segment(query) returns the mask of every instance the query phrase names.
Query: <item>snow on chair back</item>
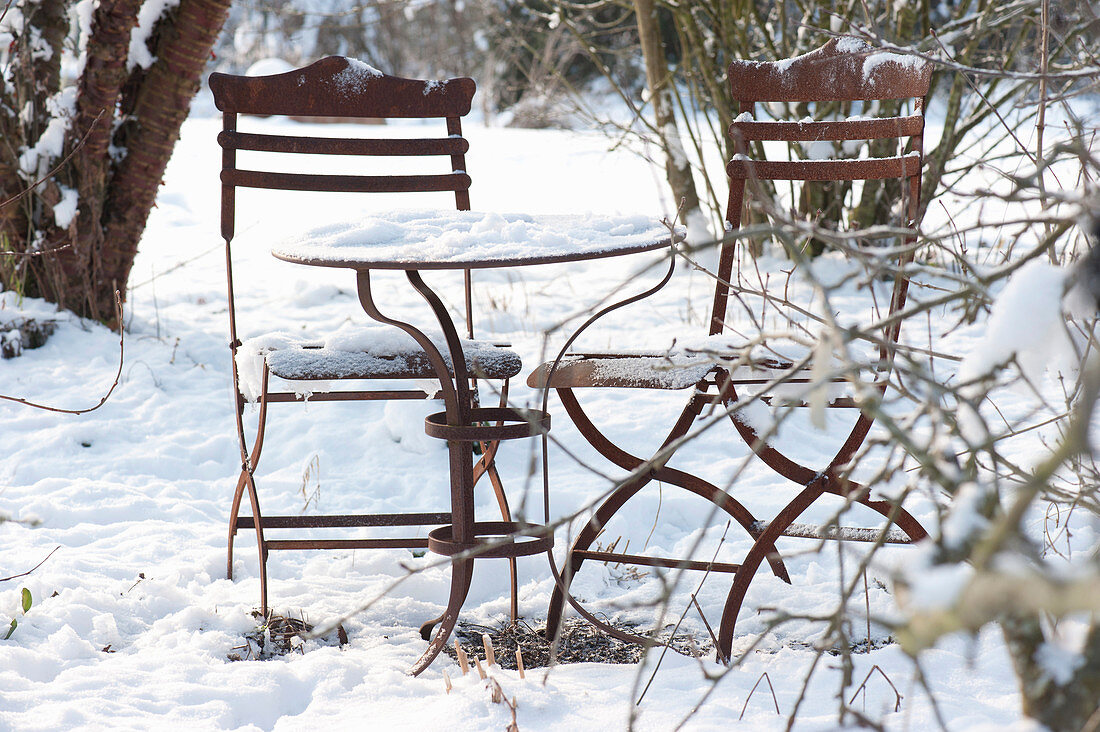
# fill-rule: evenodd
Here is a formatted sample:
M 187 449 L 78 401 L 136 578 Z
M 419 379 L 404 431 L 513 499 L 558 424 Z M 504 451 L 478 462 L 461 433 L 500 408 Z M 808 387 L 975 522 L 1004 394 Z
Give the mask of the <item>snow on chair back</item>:
M 457 209 L 469 211 L 471 179 L 467 173 L 464 156 L 470 145 L 461 135 L 460 117 L 469 112 L 476 84 L 469 77 L 434 82 L 389 76 L 361 62 L 341 57 L 327 57 L 305 68 L 271 76 L 246 77 L 212 73 L 209 83 L 224 121 L 218 140 L 223 149 L 223 238 L 233 238 L 234 186 L 304 191 L 389 193 L 455 191 Z M 446 118 L 447 137 L 416 139 L 382 139 L 336 138 L 244 133 L 236 131 L 237 114 L 333 117 L 353 119 L 370 118 Z M 427 175 L 347 175 L 291 173 L 237 169 L 236 150 L 300 154 L 403 157 L 412 156 L 450 156 L 450 172 Z
M 878 50 L 853 36 L 830 39 L 823 47 L 794 58 L 772 62 L 735 60 L 729 65 L 728 76 L 734 99 L 740 102 L 781 101 L 830 101 L 920 98 L 928 93 L 933 64 L 919 57 Z
M 880 51 L 853 37 L 832 38 L 823 47 L 792 59 L 773 62 L 735 60 L 729 65 L 728 76 L 733 99 L 738 102 L 740 113 L 728 129 L 736 154 L 726 167 L 730 182 L 726 221 L 732 231 L 741 226 L 746 180 L 835 181 L 902 179 L 908 182 L 905 226 L 914 226 L 919 210 L 924 121 L 923 101 L 929 90 L 932 64 L 918 57 Z M 914 100 L 912 115 L 836 120 L 757 121 L 754 117 L 756 102 L 867 102 L 875 100 Z M 754 143 L 877 140 L 900 139 L 906 151 L 890 156 L 847 159 L 770 160 L 750 157 Z M 730 282 L 735 255 L 735 242 L 728 240 L 722 245 L 710 333 L 722 333 Z M 899 278 L 890 310 L 902 307 L 908 282 Z
M 360 61 L 331 55 L 304 68 L 270 76 L 246 77 L 214 73 L 209 80 L 217 108 L 223 112 L 263 115 L 308 115 L 359 118 L 404 118 L 461 117 L 469 113 L 475 88 L 474 80 L 465 77 L 441 81 L 425 81 L 390 76 Z

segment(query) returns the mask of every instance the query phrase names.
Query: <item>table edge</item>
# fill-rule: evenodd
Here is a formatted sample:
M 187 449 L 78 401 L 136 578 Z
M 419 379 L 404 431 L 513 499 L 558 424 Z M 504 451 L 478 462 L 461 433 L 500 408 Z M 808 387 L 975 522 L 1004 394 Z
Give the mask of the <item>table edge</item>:
M 610 250 L 577 252 L 568 252 L 557 255 L 523 258 L 472 260 L 424 261 L 413 262 L 403 261 L 336 259 L 319 259 L 272 251 L 272 255 L 278 259 L 292 263 L 305 265 L 362 270 L 375 269 L 400 270 L 451 270 L 482 269 L 576 262 L 600 259 L 659 250 L 685 240 L 686 236 L 681 233 L 658 241 Z

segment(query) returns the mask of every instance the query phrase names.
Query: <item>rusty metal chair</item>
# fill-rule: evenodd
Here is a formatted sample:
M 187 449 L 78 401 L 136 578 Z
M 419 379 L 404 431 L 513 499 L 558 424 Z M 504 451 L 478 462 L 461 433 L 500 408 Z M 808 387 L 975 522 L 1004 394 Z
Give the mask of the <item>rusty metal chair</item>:
M 740 287 L 741 263 L 748 253 L 736 233 L 742 226 L 747 192 L 763 192 L 768 181 L 837 181 L 900 180 L 907 231 L 896 250 L 900 266 L 912 260 L 920 201 L 924 98 L 929 90 L 931 65 L 913 57 L 878 52 L 855 38 L 840 38 L 798 58 L 777 62 L 734 61 L 728 68 L 729 82 L 740 113 L 729 129 L 736 153 L 726 167 L 730 182 L 726 223 L 730 234 L 721 243 L 708 337 L 695 348 L 675 347 L 608 354 L 575 354 L 542 366 L 528 377 L 529 386 L 553 388 L 579 431 L 598 452 L 631 474 L 603 500 L 577 534 L 565 560 L 548 612 L 548 637 L 557 632 L 565 602 L 611 635 L 640 643 L 654 640 L 604 624 L 569 593 L 570 584 L 586 560 L 611 564 L 684 569 L 733 574 L 716 642 L 719 660 L 729 660 L 736 621 L 749 585 L 765 559 L 776 577 L 791 582 L 774 542 L 787 536 L 910 544 L 927 536 L 919 521 L 892 501 L 871 499 L 868 487 L 854 482 L 845 470 L 866 439 L 874 418 L 870 410 L 859 409 L 846 439 L 827 464 L 811 468 L 783 453 L 747 406 L 780 403 L 782 387 L 842 387 L 852 379 L 851 374 L 835 375 L 823 382 L 811 367 L 812 359 L 789 356 L 763 342 L 738 349 L 729 335 L 729 304 L 735 297 L 740 305 L 750 293 Z M 591 547 L 612 517 L 654 480 L 676 486 L 710 501 L 753 538 L 752 546 L 739 564 L 619 552 Z M 730 494 L 709 482 L 666 464 L 703 411 L 724 404 L 737 432 L 758 458 L 793 485 L 795 496 L 768 522 L 760 521 Z M 691 388 L 692 395 L 653 459 L 646 461 L 629 453 L 603 435 L 580 404 L 574 390 L 594 387 L 677 390 Z M 884 395 L 901 324 L 892 318 L 904 305 L 909 282 L 897 267 L 890 269 L 889 309 L 862 382 L 864 394 Z M 755 120 L 756 104 L 785 103 L 801 117 L 807 104 L 863 103 L 865 114 L 877 99 L 911 104 L 911 115 L 792 121 Z M 794 523 L 826 493 L 868 508 L 889 519 L 886 525 L 870 529 Z M 765 141 L 802 145 L 829 141 L 833 159 L 818 159 L 821 151 L 787 160 L 765 159 Z M 838 149 L 855 141 L 865 141 L 871 156 L 844 159 Z M 855 408 L 868 402 L 833 393 L 826 406 Z M 771 299 L 770 308 L 785 298 L 770 296 L 761 280 L 756 294 Z M 879 156 L 884 143 L 892 150 Z M 790 406 L 808 406 L 801 399 Z
M 241 342 L 234 296 L 233 251 L 238 188 L 335 193 L 391 193 L 452 192 L 457 210 L 470 210 L 470 177 L 466 172 L 465 154 L 469 146 L 462 134 L 460 118 L 469 112 L 476 84 L 469 77 L 429 82 L 389 76 L 353 59 L 329 56 L 306 67 L 277 75 L 250 77 L 212 73 L 209 82 L 217 108 L 223 112 L 223 129 L 217 137 L 222 150 L 221 232 L 226 246 L 230 341 L 233 358 L 234 408 L 242 465 L 231 503 L 226 575 L 232 580 L 234 539 L 238 530 L 254 530 L 259 554 L 261 611 L 268 616 L 267 556 L 273 550 L 381 548 L 426 549 L 427 535 L 404 538 L 269 538 L 267 532 L 277 530 L 350 529 L 356 527 L 427 527 L 451 524 L 450 512 L 289 516 L 263 516 L 255 480 L 270 404 L 302 401 L 293 391 L 271 389 L 271 376 L 293 381 L 431 380 L 435 375 L 423 349 L 395 328 L 371 325 L 351 339 L 356 348 L 330 347 L 315 336 L 298 339 L 262 336 Z M 310 136 L 296 133 L 302 128 L 278 127 L 279 134 L 238 132 L 238 115 L 325 118 L 328 122 L 394 118 L 430 120 L 440 128 L 436 136 L 416 139 Z M 468 373 L 501 382 L 502 404 L 507 392 L 507 380 L 521 370 L 520 359 L 512 350 L 473 339 L 471 279 L 469 270 L 464 271 L 464 304 L 468 339 L 463 342 Z M 333 156 L 356 156 L 355 161 L 383 156 L 404 161 L 414 157 L 445 158 L 444 172 L 406 175 L 359 174 L 363 164 L 357 162 L 354 175 L 327 173 Z M 417 388 L 365 388 L 313 393 L 309 401 L 412 400 L 440 397 Z M 505 521 L 511 521 L 508 503 L 493 462 L 497 443 L 484 444 L 474 469 L 475 480 L 487 474 Z M 242 359 L 261 359 L 260 385 L 246 384 L 241 372 Z M 250 399 L 258 402 L 258 423 L 251 444 L 246 433 L 245 405 Z M 278 154 L 247 169 L 238 166 L 237 151 Z M 311 173 L 279 171 L 287 158 L 310 161 L 315 154 L 323 163 L 312 162 Z M 517 613 L 516 560 L 510 560 L 513 620 Z M 296 213 L 311 225 L 322 223 L 305 210 Z M 246 493 L 253 515 L 239 515 Z M 437 618 L 420 628 L 426 639 Z

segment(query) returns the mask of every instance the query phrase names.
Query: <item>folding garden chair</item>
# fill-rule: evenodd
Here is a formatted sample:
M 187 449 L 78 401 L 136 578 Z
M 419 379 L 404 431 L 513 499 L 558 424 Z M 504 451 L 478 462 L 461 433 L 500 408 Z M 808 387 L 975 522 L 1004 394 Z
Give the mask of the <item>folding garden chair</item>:
M 460 118 L 469 112 L 476 83 L 467 77 L 434 82 L 388 76 L 361 62 L 341 57 L 327 57 L 304 68 L 270 76 L 250 77 L 212 73 L 209 82 L 217 108 L 223 112 L 223 129 L 217 139 L 223 151 L 221 229 L 226 247 L 230 340 L 233 359 L 234 407 L 242 465 L 230 508 L 227 574 L 232 579 L 234 537 L 238 530 L 254 530 L 259 551 L 261 611 L 268 616 L 267 556 L 273 550 L 381 548 L 426 549 L 427 535 L 404 538 L 269 538 L 267 531 L 445 525 L 451 523 L 450 512 L 344 515 L 266 516 L 261 513 L 256 477 L 270 404 L 302 401 L 293 391 L 272 389 L 271 376 L 293 381 L 430 380 L 435 375 L 422 349 L 394 327 L 370 326 L 351 339 L 358 347 L 353 350 L 332 347 L 315 333 L 299 338 L 260 335 L 241 342 L 234 296 L 233 252 L 238 187 L 308 192 L 365 193 L 453 192 L 457 210 L 469 210 L 471 177 L 466 173 L 467 140 L 462 137 Z M 351 122 L 368 118 L 424 119 L 438 126 L 437 136 L 416 139 L 310 136 L 293 126 L 276 127 L 278 134 L 238 131 L 238 115 L 313 117 Z M 520 358 L 509 349 L 474 339 L 470 271 L 464 271 L 464 304 L 468 339 L 463 344 L 469 374 L 501 382 L 502 401 L 507 392 L 507 380 L 521 370 Z M 335 155 L 396 158 L 441 156 L 447 162 L 442 173 L 397 175 L 373 173 L 349 175 L 328 173 Z M 313 393 L 309 401 L 382 400 L 415 400 L 439 396 L 417 388 L 367 388 Z M 510 521 L 508 504 L 493 462 L 496 443 L 484 445 L 474 468 L 475 478 L 488 475 L 505 521 Z M 245 408 L 250 398 L 258 402 L 258 423 L 253 440 L 247 438 Z M 260 384 L 246 383 L 241 366 L 246 359 L 262 360 Z M 238 166 L 238 151 L 277 153 L 246 169 Z M 288 157 L 312 167 L 309 172 L 283 172 Z M 517 613 L 515 559 L 511 559 L 512 616 Z M 303 207 L 298 216 L 312 226 L 323 222 Z M 252 515 L 240 515 L 241 503 L 247 493 Z M 426 637 L 437 620 L 420 629 Z
M 895 502 L 871 499 L 868 488 L 852 480 L 846 469 L 867 437 L 885 390 L 900 332 L 900 320 L 892 317 L 904 307 L 908 285 L 901 268 L 912 259 L 920 204 L 924 99 L 930 87 L 931 64 L 914 57 L 877 51 L 856 38 L 843 37 L 800 57 L 778 62 L 733 61 L 727 70 L 733 98 L 741 108 L 729 130 L 735 152 L 726 169 L 731 182 L 725 219 L 728 232 L 721 243 L 708 337 L 692 348 L 682 346 L 616 353 L 574 354 L 542 366 L 529 376 L 528 385 L 555 389 L 571 419 L 593 448 L 632 475 L 615 487 L 578 532 L 566 558 L 548 612 L 548 636 L 556 633 L 566 599 L 585 617 L 619 639 L 649 642 L 653 640 L 605 624 L 569 593 L 570 584 L 587 560 L 617 565 L 675 568 L 733 575 L 716 642 L 719 659 L 729 659 L 736 620 L 749 585 L 765 559 L 777 577 L 790 581 L 774 542 L 783 535 L 910 544 L 927 535 L 917 520 Z M 867 279 L 889 278 L 889 305 L 877 314 L 882 325 L 860 379 L 850 373 L 829 373 L 818 358 L 797 356 L 772 345 L 764 333 L 729 327 L 737 320 L 735 310 L 754 312 L 744 301 L 754 295 L 769 301 L 768 308 L 799 310 L 781 294 L 771 293 L 764 279 L 749 287 L 743 273 L 755 269 L 741 235 L 746 193 L 775 191 L 775 181 L 833 182 L 830 204 L 859 199 L 853 181 L 862 189 L 872 180 L 893 181 L 904 204 L 900 216 L 907 231 L 895 246 L 850 245 L 869 259 L 888 255 L 897 266 Z M 740 564 L 710 560 L 630 554 L 592 546 L 611 518 L 653 481 L 676 486 L 710 501 L 755 540 Z M 795 495 L 769 522 L 758 521 L 738 500 L 714 484 L 666 464 L 701 414 L 719 404 L 725 405 L 737 432 L 756 456 L 793 485 Z M 691 398 L 650 462 L 632 455 L 603 435 L 582 407 L 574 390 L 597 387 L 692 390 Z M 850 407 L 854 416 L 848 435 L 833 457 L 817 467 L 802 464 L 774 444 L 767 419 L 757 419 L 760 405 Z M 887 525 L 869 529 L 794 523 L 826 493 L 868 508 L 888 518 Z M 804 117 L 811 102 L 830 119 L 787 121 L 755 118 L 760 110 Z M 870 117 L 878 108 L 899 108 L 909 103 L 912 113 Z M 774 160 L 775 145 L 795 152 L 794 159 Z M 822 403 L 807 395 L 813 386 L 829 392 Z M 862 103 L 862 114 L 853 115 L 850 102 Z M 796 252 L 790 266 L 809 257 Z

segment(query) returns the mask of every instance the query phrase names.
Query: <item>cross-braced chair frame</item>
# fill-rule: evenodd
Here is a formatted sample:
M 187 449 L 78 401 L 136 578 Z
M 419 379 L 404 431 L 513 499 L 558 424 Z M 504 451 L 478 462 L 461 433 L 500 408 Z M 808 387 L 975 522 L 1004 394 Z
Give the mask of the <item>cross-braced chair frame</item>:
M 620 639 L 652 644 L 653 640 L 614 628 L 589 613 L 569 592 L 570 582 L 586 560 L 733 574 L 733 581 L 725 603 L 717 640 L 719 659 L 730 659 L 735 623 L 749 586 L 762 562 L 767 561 L 776 577 L 790 581 L 774 542 L 785 535 L 911 544 L 927 536 L 917 519 L 895 502 L 871 499 L 868 488 L 852 480 L 846 469 L 867 438 L 875 416 L 862 409 L 843 444 L 825 467 L 811 468 L 786 455 L 732 406 L 738 404 L 738 388 L 759 389 L 770 383 L 809 384 L 813 378 L 781 358 L 760 359 L 745 369 L 743 354 L 729 354 L 726 364 L 682 369 L 678 377 L 670 352 L 648 353 L 582 355 L 539 367 L 528 379 L 529 385 L 556 389 L 566 411 L 588 442 L 610 461 L 633 474 L 610 493 L 576 535 L 566 559 L 548 610 L 548 635 L 556 634 L 566 600 L 583 616 Z M 730 233 L 721 243 L 709 328 L 710 336 L 722 335 L 726 326 L 727 306 L 736 289 L 734 275 L 747 189 L 759 189 L 761 181 L 845 181 L 900 179 L 906 198 L 904 212 L 909 233 L 902 244 L 871 388 L 884 395 L 902 323 L 894 317 L 904 306 L 909 284 L 901 269 L 912 259 L 919 215 L 925 97 L 930 89 L 931 64 L 917 58 L 879 52 L 855 38 L 839 38 L 808 54 L 781 62 L 733 61 L 728 68 L 729 83 L 740 114 L 728 130 L 737 152 L 726 168 L 731 183 L 725 220 Z M 612 517 L 653 480 L 673 485 L 708 499 L 753 537 L 753 545 L 739 564 L 622 554 L 590 548 Z M 797 494 L 768 522 L 758 521 L 737 499 L 708 481 L 667 466 L 672 452 L 704 409 L 723 403 L 740 437 L 765 464 L 799 488 Z M 694 388 L 691 397 L 652 461 L 633 456 L 601 433 L 581 405 L 573 389 L 588 387 L 623 387 L 657 389 Z M 759 103 L 871 102 L 875 100 L 910 100 L 914 110 L 908 116 L 791 122 L 755 120 L 754 113 Z M 771 160 L 750 157 L 764 142 L 869 141 L 893 139 L 906 149 L 895 154 L 870 158 Z M 881 514 L 902 530 L 856 531 L 796 524 L 797 519 L 824 494 L 836 495 Z M 827 406 L 857 407 L 857 401 L 842 397 Z

